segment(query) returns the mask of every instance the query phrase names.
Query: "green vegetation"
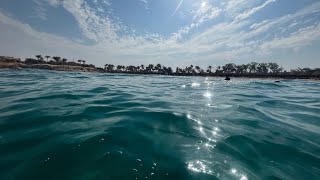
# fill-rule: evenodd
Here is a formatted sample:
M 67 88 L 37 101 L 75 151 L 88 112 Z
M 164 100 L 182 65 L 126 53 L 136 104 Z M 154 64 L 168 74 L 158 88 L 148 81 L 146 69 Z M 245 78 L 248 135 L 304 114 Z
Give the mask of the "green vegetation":
M 243 77 L 269 77 L 292 78 L 320 78 L 320 68 L 313 69 L 307 68 L 300 68 L 289 71 L 286 71 L 276 63 L 271 62 L 265 63 L 252 62 L 248 64 L 237 65 L 233 63 L 229 63 L 223 66 L 218 66 L 215 68 L 209 65 L 205 70 L 198 66 L 191 65 L 184 68 L 176 67 L 175 73 L 171 67 L 162 66 L 161 64 L 154 65 L 150 64 L 147 66 L 142 65 L 138 66 L 129 65 L 129 66 L 106 64 L 104 70 L 108 73 L 119 73 L 142 74 L 160 74 L 165 75 L 188 76 L 220 76 Z
M 44 59 L 42 56 L 43 55 L 35 55 L 36 59 L 32 58 L 26 58 L 24 62 L 27 64 L 42 64 L 59 65 L 64 65 L 75 66 L 90 67 L 94 68 L 96 67 L 92 64 L 86 64 L 86 61 L 84 60 L 79 60 L 76 62 L 72 61 L 68 61 L 68 59 L 66 58 L 62 58 L 58 56 L 52 56 L 52 57 L 48 55 L 44 56 L 46 58 L 46 62 Z M 48 59 L 51 57 L 53 59 Z
M 21 63 L 32 66 L 34 69 L 40 67 L 34 65 L 54 65 L 60 67 L 72 67 L 93 68 L 95 72 L 114 73 L 141 74 L 157 74 L 162 75 L 185 76 L 215 76 L 242 77 L 257 77 L 262 78 L 266 77 L 285 78 L 291 78 L 320 79 L 320 68 L 310 69 L 312 68 L 301 68 L 295 69 L 288 71 L 285 70 L 275 62 L 263 63 L 253 62 L 246 64 L 237 65 L 233 63 L 229 63 L 223 66 L 216 66 L 218 67 L 209 66 L 203 70 L 200 66 L 191 65 L 184 68 L 178 67 L 175 68 L 175 72 L 171 67 L 164 66 L 160 64 L 139 65 L 139 66 L 130 65 L 126 66 L 122 65 L 105 64 L 104 68 L 98 68 L 91 64 L 86 64 L 86 60 L 69 61 L 65 58 L 62 58 L 58 56 L 44 56 L 46 60 L 40 55 L 35 55 L 36 59 L 32 58 L 26 58 L 24 62 L 17 58 L 8 57 L 0 56 L 0 62 L 8 63 L 13 62 L 17 63 Z

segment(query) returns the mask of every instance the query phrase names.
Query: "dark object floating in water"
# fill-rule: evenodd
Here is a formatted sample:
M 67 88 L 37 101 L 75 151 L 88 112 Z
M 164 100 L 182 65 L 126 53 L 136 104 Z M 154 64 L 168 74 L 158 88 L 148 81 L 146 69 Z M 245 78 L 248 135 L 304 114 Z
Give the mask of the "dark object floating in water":
M 279 83 L 281 82 L 277 80 L 274 82 Z
M 230 77 L 226 76 L 225 80 L 228 81 L 230 80 Z

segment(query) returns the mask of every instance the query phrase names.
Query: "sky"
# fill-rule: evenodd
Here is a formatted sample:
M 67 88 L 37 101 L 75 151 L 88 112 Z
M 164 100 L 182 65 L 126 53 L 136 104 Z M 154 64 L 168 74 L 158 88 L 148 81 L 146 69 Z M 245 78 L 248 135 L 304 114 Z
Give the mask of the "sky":
M 84 59 L 89 63 L 101 66 L 105 64 L 128 65 L 154 64 L 158 63 L 173 67 L 178 66 L 199 65 L 203 68 L 231 63 L 241 64 L 253 61 L 262 62 L 276 62 L 287 69 L 302 67 L 320 67 L 320 0 L 314 0 L 22 0 L 0 0 L 0 55 L 24 58 L 33 57 L 37 54 L 58 56 L 72 60 Z

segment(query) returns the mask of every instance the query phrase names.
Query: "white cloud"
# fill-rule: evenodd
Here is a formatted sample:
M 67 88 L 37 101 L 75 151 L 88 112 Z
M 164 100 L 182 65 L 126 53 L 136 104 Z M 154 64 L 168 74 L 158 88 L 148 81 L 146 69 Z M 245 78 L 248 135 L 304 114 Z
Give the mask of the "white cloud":
M 193 19 L 192 23 L 180 29 L 178 32 L 174 33 L 173 34 L 171 38 L 175 40 L 178 40 L 182 38 L 184 34 L 185 35 L 188 34 L 191 30 L 200 26 L 204 23 L 208 21 L 212 20 L 220 15 L 222 11 L 220 8 L 214 6 L 208 1 L 204 1 L 200 2 L 197 2 L 194 4 L 195 10 L 190 13 L 193 15 Z
M 33 0 L 33 2 L 37 5 L 33 7 L 33 17 L 38 18 L 42 20 L 47 20 L 47 10 L 43 1 L 39 0 Z
M 56 7 L 62 2 L 60 1 L 64 1 L 62 0 L 44 0 L 47 1 L 51 6 Z
M 145 9 L 148 10 L 149 10 L 149 4 L 148 0 L 137 0 L 143 4 Z
M 83 0 L 63 0 L 62 5 L 68 12 L 72 14 L 78 23 L 78 24 L 84 35 L 88 38 L 97 42 L 105 41 L 108 40 L 112 40 L 112 41 L 116 40 L 117 36 L 117 30 L 118 32 L 121 28 L 121 24 L 120 26 L 119 23 L 112 22 L 110 18 L 107 16 L 102 17 L 98 15 L 97 16 L 97 11 L 96 11 L 92 8 Z
M 51 2 L 53 7 L 62 7 L 75 18 L 84 36 L 95 41 L 95 45 L 85 45 L 60 36 L 38 31 L 34 29 L 27 24 L 22 23 L 6 15 L 0 11 L 0 41 L 9 43 L 0 43 L 0 54 L 25 57 L 35 54 L 47 54 L 52 55 L 65 56 L 70 59 L 77 58 L 87 59 L 91 63 L 102 65 L 106 63 L 123 64 L 144 64 L 161 62 L 166 65 L 185 65 L 191 63 L 204 64 L 209 65 L 220 60 L 246 58 L 270 53 L 271 51 L 285 49 L 298 49 L 312 43 L 313 41 L 320 40 L 319 32 L 319 24 L 295 31 L 286 37 L 273 37 L 268 30 L 272 29 L 276 32 L 281 28 L 292 28 L 288 26 L 294 22 L 299 24 L 302 20 L 301 18 L 315 13 L 319 11 L 320 3 L 316 3 L 301 10 L 293 14 L 274 19 L 264 20 L 260 22 L 251 22 L 249 18 L 227 22 L 214 24 L 200 32 L 196 34 L 191 34 L 191 30 L 200 26 L 205 22 L 212 20 L 222 14 L 225 8 L 218 8 L 209 3 L 192 12 L 193 17 L 193 22 L 181 29 L 170 37 L 165 37 L 156 33 L 149 33 L 139 36 L 128 33 L 119 33 L 127 28 L 120 23 L 112 21 L 110 17 L 101 17 L 97 12 L 99 7 L 91 7 L 82 0 L 68 0 L 60 1 L 46 0 Z M 185 34 L 189 34 L 188 36 L 180 40 Z
M 229 0 L 225 3 L 224 4 L 224 11 L 228 14 L 226 15 L 233 16 L 241 12 L 248 8 L 251 8 L 256 1 L 257 0 Z
M 278 38 L 274 38 L 273 40 L 263 43 L 260 47 L 262 54 L 271 53 L 271 51 L 277 49 L 277 50 L 282 49 L 292 49 L 297 50 L 305 46 L 311 45 L 311 43 L 315 40 L 319 40 L 320 38 L 320 22 L 319 24 L 299 29 L 299 30 L 291 34 L 287 37 Z
M 249 17 L 259 11 L 265 7 L 269 4 L 276 1 L 277 0 L 268 0 L 266 1 L 261 5 L 253 8 L 242 13 L 237 15 L 235 18 L 235 20 L 243 20 Z

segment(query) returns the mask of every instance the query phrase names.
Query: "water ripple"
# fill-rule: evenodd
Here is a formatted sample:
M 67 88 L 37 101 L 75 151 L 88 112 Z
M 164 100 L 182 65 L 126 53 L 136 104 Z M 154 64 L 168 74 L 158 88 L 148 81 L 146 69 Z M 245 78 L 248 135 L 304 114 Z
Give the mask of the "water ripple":
M 272 80 L 234 78 L 229 83 L 220 78 L 153 76 L 140 75 L 61 72 L 34 70 L 0 70 L 0 179 L 209 179 L 317 179 L 320 175 L 320 124 L 320 96 L 318 92 L 320 85 L 319 81 L 285 80 L 275 84 Z

